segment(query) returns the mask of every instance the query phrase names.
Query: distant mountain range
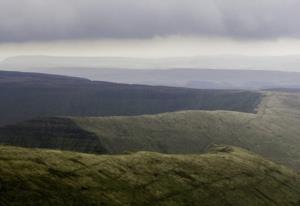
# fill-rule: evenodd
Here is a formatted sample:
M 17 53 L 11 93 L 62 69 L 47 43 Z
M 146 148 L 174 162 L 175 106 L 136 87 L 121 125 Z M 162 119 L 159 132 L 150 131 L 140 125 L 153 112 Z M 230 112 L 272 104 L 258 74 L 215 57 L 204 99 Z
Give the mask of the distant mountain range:
M 285 56 L 254 56 L 232 55 L 213 55 L 209 56 L 180 57 L 160 58 L 140 58 L 118 57 L 70 57 L 48 56 L 16 56 L 5 59 L 1 64 L 1 66 L 9 68 L 37 68 L 41 69 L 46 68 L 69 67 L 90 68 L 109 68 L 144 69 L 172 69 L 170 68 L 179 69 L 183 68 L 198 69 L 217 69 L 254 70 L 252 69 L 261 70 L 271 70 L 294 71 L 300 71 L 300 56 L 295 55 Z
M 255 57 L 233 56 L 202 57 L 180 58 L 156 59 L 120 58 L 104 57 L 100 58 L 96 57 L 59 57 L 37 56 L 21 56 L 9 58 L 0 63 L 0 69 L 24 71 L 37 72 L 73 76 L 87 78 L 92 80 L 137 84 L 173 86 L 206 89 L 255 89 L 286 88 L 300 88 L 300 73 L 296 72 L 266 71 L 267 70 L 299 70 L 300 66 L 300 57 L 296 56 L 276 57 Z M 254 68 L 259 70 L 249 70 Z

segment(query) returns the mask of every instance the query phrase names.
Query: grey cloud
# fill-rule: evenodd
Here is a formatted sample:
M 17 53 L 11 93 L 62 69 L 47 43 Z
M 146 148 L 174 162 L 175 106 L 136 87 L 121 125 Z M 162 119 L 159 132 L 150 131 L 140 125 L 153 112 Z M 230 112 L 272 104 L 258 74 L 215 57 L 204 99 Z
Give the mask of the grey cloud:
M 0 0 L 0 42 L 46 41 L 53 40 L 78 39 L 109 38 L 148 38 L 156 36 L 181 35 L 211 36 L 222 37 L 229 37 L 241 39 L 263 39 L 285 37 L 300 37 L 300 0 L 294 0 L 182 0 L 21 0 Z

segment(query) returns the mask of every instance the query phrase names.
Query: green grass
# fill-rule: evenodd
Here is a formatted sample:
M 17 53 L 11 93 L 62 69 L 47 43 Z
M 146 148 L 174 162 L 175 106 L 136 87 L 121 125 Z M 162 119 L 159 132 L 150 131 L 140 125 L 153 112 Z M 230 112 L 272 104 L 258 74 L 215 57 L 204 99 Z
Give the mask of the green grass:
M 124 155 L 95 155 L 57 151 L 19 148 L 6 146 L 0 146 L 0 205 L 10 206 L 27 205 L 54 205 L 75 206 L 94 205 L 121 206 L 138 205 L 169 206 L 190 205 L 217 206 L 221 205 L 250 206 L 277 206 L 300 205 L 300 178 L 297 173 L 285 167 L 273 163 L 247 151 L 238 148 L 226 146 L 218 146 L 211 149 L 207 154 L 197 155 L 169 155 L 150 152 L 141 152 Z
M 272 160 L 300 170 L 300 132 L 299 128 L 300 122 L 300 93 L 265 92 L 264 97 L 257 109 L 257 113 L 249 113 L 226 111 L 187 111 L 130 117 L 126 116 L 120 117 L 67 117 L 39 119 L 0 129 L 0 141 L 7 144 L 30 147 L 49 148 L 93 153 L 120 154 L 125 152 L 150 151 L 171 154 L 196 154 L 201 153 L 212 144 L 219 144 L 232 145 L 248 149 Z
M 150 115 L 131 117 L 112 117 L 104 118 L 100 117 L 92 118 L 72 118 L 81 128 L 97 135 L 103 146 L 112 153 L 119 153 L 125 151 L 137 151 L 142 150 L 163 152 L 166 153 L 202 153 L 210 144 L 222 144 L 233 145 L 249 149 L 273 160 L 300 169 L 300 132 L 299 128 L 300 122 L 300 93 L 284 93 L 268 92 L 259 106 L 256 114 L 225 111 L 187 111 L 154 115 Z

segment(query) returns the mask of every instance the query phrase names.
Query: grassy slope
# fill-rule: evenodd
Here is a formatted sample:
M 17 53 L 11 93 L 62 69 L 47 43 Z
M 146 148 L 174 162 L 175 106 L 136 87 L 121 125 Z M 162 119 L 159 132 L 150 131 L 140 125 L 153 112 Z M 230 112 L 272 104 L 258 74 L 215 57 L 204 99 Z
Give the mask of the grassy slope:
M 119 153 L 125 151 L 131 151 L 146 150 L 163 152 L 168 153 L 198 153 L 204 151 L 207 146 L 211 144 L 225 144 L 234 145 L 246 148 L 272 159 L 300 169 L 300 131 L 298 128 L 300 124 L 300 93 L 284 93 L 268 92 L 263 100 L 258 109 L 257 114 L 251 114 L 235 112 L 221 111 L 191 111 L 132 117 L 84 118 L 72 118 L 80 127 L 98 136 L 103 146 L 109 151 L 113 153 Z
M 87 117 L 77 118 L 71 117 L 43 119 L 26 122 L 10 127 L 0 129 L 0 142 L 20 146 L 60 149 L 84 152 L 101 153 L 122 153 L 128 151 L 153 151 L 165 153 L 175 153 L 179 154 L 190 153 L 202 153 L 210 144 L 221 144 L 232 145 L 246 148 L 273 160 L 287 165 L 300 170 L 300 131 L 298 128 L 300 124 L 300 93 L 286 93 L 268 92 L 258 108 L 257 114 L 223 111 L 189 111 L 130 117 Z
M 119 206 L 134 205 L 162 205 L 166 206 L 187 205 L 220 206 L 218 205 L 255 206 L 295 206 L 300 204 L 300 178 L 298 174 L 291 170 L 273 163 L 258 156 L 241 149 L 225 146 L 219 146 L 212 149 L 209 153 L 201 155 L 163 155 L 158 153 L 140 152 L 128 155 L 92 155 L 77 153 L 0 146 L 0 203 L 7 206 L 30 205 L 70 205 L 74 206 L 95 205 Z

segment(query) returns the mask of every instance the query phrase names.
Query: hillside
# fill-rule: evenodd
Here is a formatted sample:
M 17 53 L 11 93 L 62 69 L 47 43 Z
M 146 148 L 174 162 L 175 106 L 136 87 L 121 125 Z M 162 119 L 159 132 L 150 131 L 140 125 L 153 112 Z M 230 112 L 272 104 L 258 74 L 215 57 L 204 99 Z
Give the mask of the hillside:
M 217 206 L 221 205 L 250 206 L 295 206 L 300 204 L 300 176 L 295 172 L 285 167 L 280 166 L 242 149 L 226 146 L 218 146 L 211 149 L 208 154 L 196 155 L 165 155 L 157 153 L 141 152 L 125 155 L 93 155 L 65 152 L 18 148 L 14 147 L 0 146 L 0 203 L 6 206 L 36 205 L 77 206 L 104 205 L 108 206 L 145 205 L 161 206 L 198 205 Z
M 32 73 L 10 72 L 1 71 L 0 74 L 0 125 L 4 125 L 11 124 L 38 117 L 59 116 L 96 116 L 129 115 L 154 114 L 164 112 L 169 112 L 183 110 L 193 110 L 198 109 L 213 110 L 217 109 L 252 112 L 260 100 L 260 94 L 255 92 L 239 91 L 209 90 L 203 90 L 179 88 L 169 87 L 120 84 L 92 81 L 85 79 L 62 76 Z
M 273 92 L 266 92 L 256 114 L 227 111 L 186 111 L 153 115 L 146 115 L 130 117 L 66 117 L 42 118 L 0 128 L 0 142 L 12 145 L 70 150 L 83 152 L 115 154 L 131 151 L 153 151 L 165 153 L 201 153 L 212 144 L 225 144 L 243 147 L 276 161 L 300 170 L 300 132 L 297 128 L 300 123 L 300 94 L 296 92 L 291 93 Z
M 127 117 L 91 118 L 70 118 L 81 128 L 97 135 L 102 144 L 112 152 L 116 153 L 127 150 L 133 151 L 144 150 L 156 151 L 168 153 L 196 153 L 203 152 L 210 144 L 224 144 L 233 145 L 249 149 L 264 156 L 298 169 L 300 169 L 300 131 L 297 129 L 300 124 L 300 93 L 292 93 L 266 92 L 264 97 L 255 114 L 226 111 L 186 111 L 174 113 L 169 113 L 149 116 Z

